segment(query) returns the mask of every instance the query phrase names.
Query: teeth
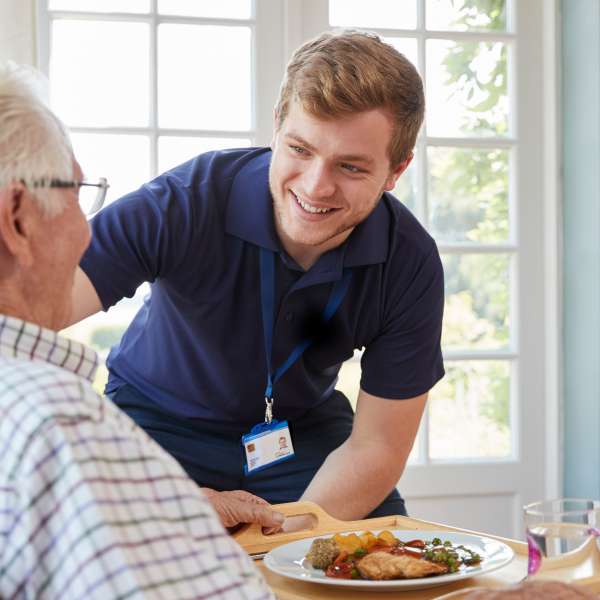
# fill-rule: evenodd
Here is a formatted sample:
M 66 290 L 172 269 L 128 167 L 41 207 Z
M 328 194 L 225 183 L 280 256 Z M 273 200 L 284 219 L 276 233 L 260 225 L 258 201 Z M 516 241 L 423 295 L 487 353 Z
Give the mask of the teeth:
M 301 200 L 294 194 L 293 194 L 296 200 L 304 210 L 308 212 L 313 214 L 330 212 L 333 209 L 329 208 L 318 208 L 311 205 Z

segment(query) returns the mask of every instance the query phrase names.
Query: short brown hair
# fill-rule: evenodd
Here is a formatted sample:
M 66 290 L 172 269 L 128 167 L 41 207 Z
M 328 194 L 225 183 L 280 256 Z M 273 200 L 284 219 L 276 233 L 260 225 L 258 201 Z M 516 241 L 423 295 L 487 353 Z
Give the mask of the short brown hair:
M 425 104 L 422 80 L 412 63 L 390 45 L 384 42 L 375 34 L 352 30 L 326 32 L 298 48 L 288 64 L 275 109 L 277 128 L 282 124 L 288 112 L 291 99 L 298 101 L 304 110 L 319 118 L 332 118 L 378 108 L 384 109 L 392 120 L 394 127 L 388 153 L 392 166 L 396 166 L 408 157 L 415 145 L 418 132 L 423 121 Z

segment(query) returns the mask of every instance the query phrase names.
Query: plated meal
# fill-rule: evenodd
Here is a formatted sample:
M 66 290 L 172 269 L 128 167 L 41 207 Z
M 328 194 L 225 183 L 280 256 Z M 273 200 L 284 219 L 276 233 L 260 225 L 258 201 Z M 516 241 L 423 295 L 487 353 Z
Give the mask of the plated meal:
M 368 591 L 398 591 L 438 586 L 486 573 L 505 566 L 514 558 L 514 552 L 509 546 L 497 540 L 472 534 L 437 530 L 394 530 L 377 532 L 358 531 L 298 540 L 273 549 L 264 557 L 264 564 L 271 571 L 287 578 L 325 585 Z
M 328 577 L 347 579 L 385 580 L 428 577 L 457 572 L 463 566 L 479 565 L 483 560 L 478 553 L 461 544 L 457 545 L 448 540 L 438 538 L 401 540 L 389 531 L 385 530 L 376 535 L 369 530 L 360 534 L 352 533 L 347 535 L 337 534 L 328 538 L 318 538 L 313 541 L 306 557 L 313 568 L 323 570 Z

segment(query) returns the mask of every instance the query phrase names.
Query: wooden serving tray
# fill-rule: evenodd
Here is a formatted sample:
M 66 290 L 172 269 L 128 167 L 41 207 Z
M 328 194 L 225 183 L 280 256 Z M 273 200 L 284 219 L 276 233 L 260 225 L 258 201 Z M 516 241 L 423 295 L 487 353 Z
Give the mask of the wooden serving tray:
M 377 592 L 376 598 L 398 598 L 402 600 L 425 600 L 439 598 L 454 592 L 451 597 L 458 600 L 475 587 L 492 589 L 519 583 L 527 574 L 527 544 L 524 542 L 396 515 L 353 521 L 339 521 L 312 502 L 301 501 L 272 507 L 287 516 L 311 515 L 314 524 L 312 528 L 290 533 L 281 533 L 267 536 L 263 534 L 260 526 L 255 524 L 246 526 L 234 533 L 234 538 L 252 557 L 257 558 L 275 547 L 301 539 L 347 531 L 393 529 L 404 530 L 441 530 L 481 535 L 504 542 L 515 551 L 515 558 L 510 564 L 494 572 L 443 586 L 428 589 L 387 592 Z M 273 573 L 257 562 L 267 582 L 279 600 L 368 600 L 368 592 L 337 588 L 288 579 Z M 563 561 L 557 562 L 555 567 L 543 573 L 540 577 L 574 583 L 594 592 L 600 592 L 600 555 L 595 539 L 592 544 Z

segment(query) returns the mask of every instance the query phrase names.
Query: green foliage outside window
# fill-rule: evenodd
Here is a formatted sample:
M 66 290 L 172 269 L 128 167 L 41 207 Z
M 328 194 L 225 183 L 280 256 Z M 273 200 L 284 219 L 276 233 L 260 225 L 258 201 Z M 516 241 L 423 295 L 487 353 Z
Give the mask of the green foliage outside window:
M 90 333 L 90 344 L 98 351 L 102 351 L 109 350 L 114 345 L 119 342 L 125 330 L 125 327 L 121 325 L 115 325 L 111 326 L 98 326 Z
M 509 240 L 508 188 L 508 152 L 500 149 L 469 150 L 461 148 L 441 151 L 442 159 L 432 161 L 436 171 L 430 173 L 434 195 L 437 199 L 437 210 L 432 213 L 432 227 L 443 239 L 446 231 L 454 231 L 458 242 L 495 243 Z M 468 348 L 501 348 L 509 345 L 509 290 L 508 256 L 501 254 L 448 255 L 445 260 L 447 293 L 445 346 Z M 461 128 L 467 136 L 488 133 L 499 136 L 506 135 L 506 119 L 497 116 L 507 94 L 507 51 L 505 45 L 493 43 L 455 42 L 443 62 L 447 76 L 446 83 L 469 108 Z M 479 399 L 479 414 L 490 419 L 500 428 L 509 429 L 509 377 L 502 363 L 490 363 L 487 373 L 489 393 Z M 462 5 L 460 23 L 470 28 L 480 26 L 484 17 L 486 30 L 505 30 L 505 0 L 454 0 L 455 9 Z M 469 363 L 464 363 L 461 369 L 453 369 L 451 375 L 453 392 L 468 390 L 471 383 Z M 493 68 L 482 76 L 474 66 L 484 52 L 491 52 L 496 58 Z

